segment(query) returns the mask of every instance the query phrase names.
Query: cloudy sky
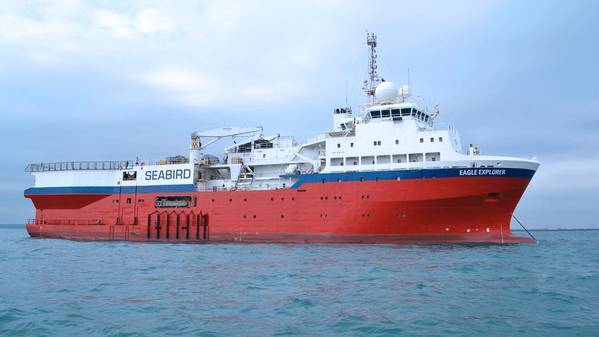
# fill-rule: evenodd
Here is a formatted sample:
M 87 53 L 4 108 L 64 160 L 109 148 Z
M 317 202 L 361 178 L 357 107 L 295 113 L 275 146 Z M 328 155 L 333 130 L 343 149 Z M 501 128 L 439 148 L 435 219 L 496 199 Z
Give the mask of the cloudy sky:
M 359 87 L 367 72 L 366 30 L 377 33 L 379 40 L 379 70 L 385 79 L 406 83 L 408 67 L 413 92 L 423 104 L 441 106 L 437 126 L 451 125 L 461 130 L 464 144 L 479 143 L 484 153 L 538 158 L 542 164 L 516 213 L 530 228 L 599 227 L 599 152 L 599 1 L 316 1 L 312 2 L 262 1 L 18 1 L 0 0 L 0 191 L 0 223 L 22 223 L 34 214 L 32 205 L 21 193 L 34 182 L 23 170 L 27 163 L 46 161 L 129 159 L 137 157 L 154 158 L 187 153 L 190 132 L 222 126 L 264 126 L 266 132 L 294 135 L 301 141 L 329 128 L 332 109 L 348 100 L 354 107 L 364 101 Z

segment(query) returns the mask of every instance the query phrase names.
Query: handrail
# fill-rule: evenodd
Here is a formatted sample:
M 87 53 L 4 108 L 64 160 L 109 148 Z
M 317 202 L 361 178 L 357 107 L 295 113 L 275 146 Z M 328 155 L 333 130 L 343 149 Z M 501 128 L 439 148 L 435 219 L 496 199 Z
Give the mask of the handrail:
M 36 163 L 28 164 L 24 172 L 38 172 L 84 170 L 121 170 L 132 169 L 136 166 L 153 165 L 160 165 L 183 164 L 189 163 L 188 158 L 181 159 L 177 159 L 168 158 L 160 161 L 152 160 L 145 161 L 139 160 L 104 161 L 75 161 L 63 162 L 41 163 Z
M 73 218 L 69 219 L 27 219 L 27 224 L 42 225 L 102 225 L 104 224 L 101 219 L 82 219 Z
M 27 165 L 24 172 L 36 172 L 59 171 L 84 170 L 115 170 L 132 169 L 136 163 L 135 161 L 132 160 L 128 161 L 78 161 L 64 162 L 42 163 L 34 163 Z

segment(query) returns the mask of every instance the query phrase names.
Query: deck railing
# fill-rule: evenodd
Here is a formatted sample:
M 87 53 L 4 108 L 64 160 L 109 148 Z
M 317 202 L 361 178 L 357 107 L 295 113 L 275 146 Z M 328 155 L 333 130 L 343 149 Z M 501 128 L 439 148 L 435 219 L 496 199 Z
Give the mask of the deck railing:
M 27 224 L 44 225 L 102 225 L 104 224 L 101 219 L 45 219 L 41 220 L 35 219 L 27 219 Z
M 73 161 L 69 162 L 39 163 L 28 164 L 24 171 L 28 172 L 35 172 L 58 171 L 83 170 L 117 170 L 132 169 L 136 162 L 134 161 Z
M 163 160 L 133 160 L 111 161 L 76 161 L 64 162 L 42 163 L 33 163 L 28 165 L 25 169 L 26 172 L 36 172 L 59 171 L 86 170 L 123 170 L 132 169 L 138 165 L 160 165 L 183 164 L 189 163 L 188 159 L 184 157 L 170 157 Z

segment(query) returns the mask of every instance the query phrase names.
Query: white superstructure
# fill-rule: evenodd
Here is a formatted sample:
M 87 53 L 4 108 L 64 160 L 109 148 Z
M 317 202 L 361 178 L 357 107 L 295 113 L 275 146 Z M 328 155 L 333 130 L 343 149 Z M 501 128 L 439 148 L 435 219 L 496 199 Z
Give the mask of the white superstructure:
M 364 89 L 370 100 L 356 115 L 349 106 L 334 109 L 331 131 L 320 134 L 302 144 L 291 137 L 285 137 L 278 134 L 264 136 L 262 128 L 227 127 L 192 133 L 189 158 L 180 156 L 153 163 L 135 161 L 100 163 L 79 162 L 43 164 L 33 164 L 27 167 L 36 177 L 35 187 L 85 186 L 116 187 L 176 185 L 200 191 L 241 190 L 257 190 L 287 188 L 294 184 L 299 174 L 357 172 L 418 169 L 451 168 L 520 168 L 537 170 L 538 163 L 534 160 L 495 156 L 481 156 L 478 147 L 470 145 L 467 150 L 463 148 L 458 131 L 453 128 L 435 128 L 434 122 L 439 110 L 429 111 L 410 100 L 410 88 L 405 85 L 397 87 L 394 83 L 378 78 L 376 62 L 376 36 L 368 35 L 368 44 L 371 52 L 369 78 L 364 84 Z M 204 153 L 206 147 L 221 139 L 231 137 L 235 140 L 235 144 L 224 149 L 224 156 L 209 155 Z

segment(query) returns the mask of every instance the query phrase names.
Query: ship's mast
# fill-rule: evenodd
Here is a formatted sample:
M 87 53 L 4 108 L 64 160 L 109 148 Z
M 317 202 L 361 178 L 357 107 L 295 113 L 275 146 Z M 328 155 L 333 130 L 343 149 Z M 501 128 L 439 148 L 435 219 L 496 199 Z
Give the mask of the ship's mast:
M 369 48 L 370 53 L 369 64 L 369 79 L 364 81 L 363 89 L 368 97 L 369 95 L 373 101 L 374 98 L 375 90 L 378 85 L 381 81 L 378 75 L 377 70 L 377 63 L 376 65 L 377 54 L 376 50 L 377 44 L 377 38 L 375 34 L 367 32 L 367 44 Z

